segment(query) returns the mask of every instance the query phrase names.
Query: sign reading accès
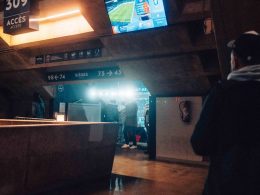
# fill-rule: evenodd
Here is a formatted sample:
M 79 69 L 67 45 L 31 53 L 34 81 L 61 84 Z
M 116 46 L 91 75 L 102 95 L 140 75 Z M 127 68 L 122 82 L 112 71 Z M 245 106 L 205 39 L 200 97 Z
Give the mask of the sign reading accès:
M 98 79 L 117 78 L 123 77 L 123 74 L 119 67 L 105 67 L 107 68 L 91 69 L 83 70 L 69 71 L 57 72 L 53 72 L 47 73 L 47 81 L 50 82 L 55 82 L 70 81 L 83 80 Z
M 13 35 L 22 33 L 30 31 L 36 29 L 31 28 L 30 25 L 29 19 L 30 15 L 30 0 L 4 0 L 4 33 Z

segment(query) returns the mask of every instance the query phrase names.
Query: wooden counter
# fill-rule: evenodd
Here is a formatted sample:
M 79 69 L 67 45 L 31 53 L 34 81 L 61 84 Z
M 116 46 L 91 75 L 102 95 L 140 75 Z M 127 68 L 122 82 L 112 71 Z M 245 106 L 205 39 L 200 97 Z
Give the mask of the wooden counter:
M 63 122 L 59 123 L 42 121 L 28 121 L 6 120 L 0 120 L 0 194 L 25 194 L 38 192 L 73 183 L 84 180 L 92 180 L 104 178 L 108 178 L 111 173 L 113 163 L 118 127 L 117 123 L 93 123 Z

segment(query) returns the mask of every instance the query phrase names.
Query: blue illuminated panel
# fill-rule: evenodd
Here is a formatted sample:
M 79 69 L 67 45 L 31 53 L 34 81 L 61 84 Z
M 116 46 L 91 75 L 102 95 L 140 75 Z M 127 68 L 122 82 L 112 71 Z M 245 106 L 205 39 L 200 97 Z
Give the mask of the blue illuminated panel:
M 167 26 L 167 21 L 164 7 L 163 0 L 105 0 L 106 7 L 107 9 L 114 33 L 120 33 L 140 30 L 154 28 L 158 27 Z

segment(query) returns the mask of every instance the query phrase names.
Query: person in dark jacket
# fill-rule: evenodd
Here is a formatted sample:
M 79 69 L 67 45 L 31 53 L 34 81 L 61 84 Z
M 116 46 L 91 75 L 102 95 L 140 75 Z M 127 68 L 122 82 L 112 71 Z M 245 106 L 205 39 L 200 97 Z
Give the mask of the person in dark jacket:
M 208 177 L 205 185 L 203 195 L 260 195 L 260 36 L 255 32 L 249 32 L 241 35 L 236 41 L 232 41 L 227 45 L 232 49 L 231 58 L 231 68 L 232 72 L 228 75 L 228 80 L 218 84 L 211 90 L 204 103 L 200 118 L 196 126 L 193 134 L 191 138 L 191 143 L 194 150 L 198 155 L 206 156 L 210 156 L 210 163 Z
M 137 148 L 136 139 L 137 120 L 137 116 L 138 108 L 137 103 L 134 101 L 132 101 L 127 104 L 126 105 L 126 115 L 124 127 L 124 135 L 125 143 L 121 148 L 127 149 L 125 148 L 135 149 Z M 132 146 L 128 145 L 131 143 L 129 142 L 132 142 Z

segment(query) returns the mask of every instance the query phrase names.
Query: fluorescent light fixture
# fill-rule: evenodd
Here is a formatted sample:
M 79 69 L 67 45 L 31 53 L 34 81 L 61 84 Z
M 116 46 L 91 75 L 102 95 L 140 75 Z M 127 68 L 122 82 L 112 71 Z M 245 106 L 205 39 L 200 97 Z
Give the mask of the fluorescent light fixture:
M 92 99 L 96 98 L 97 94 L 98 95 L 96 90 L 94 89 L 90 89 L 88 92 L 88 96 Z
M 80 10 L 78 9 L 76 10 L 68 11 L 63 13 L 57 14 L 54 15 L 41 18 L 35 18 L 29 19 L 29 21 L 36 22 L 41 22 L 49 20 L 57 19 L 70 16 L 77 14 L 81 13 L 80 12 Z
M 118 90 L 112 89 L 92 89 L 88 90 L 88 97 L 92 99 L 94 99 L 98 97 L 100 98 L 111 99 L 117 98 L 118 99 L 123 99 L 132 100 L 136 98 L 136 90 L 133 89 L 135 88 L 127 87 L 129 88 L 119 89 Z
M 125 93 L 127 98 L 130 98 L 131 99 L 135 97 L 135 93 L 133 89 L 127 89 Z
M 123 90 L 120 90 L 119 93 L 118 93 L 121 98 L 125 96 L 125 94 Z
M 94 31 L 93 29 L 85 18 L 78 9 L 51 16 L 44 18 L 40 18 L 38 19 L 43 21 L 39 23 L 39 30 L 37 31 L 32 32 L 13 36 L 9 35 L 3 33 L 3 27 L 0 27 L 0 35 L 3 40 L 10 46 L 20 45 L 23 44 L 46 40 L 51 39 L 74 35 L 81 34 Z M 51 20 L 55 18 L 57 19 L 55 20 Z
M 111 90 L 110 93 L 110 97 L 114 97 L 118 95 L 117 94 L 115 91 Z

